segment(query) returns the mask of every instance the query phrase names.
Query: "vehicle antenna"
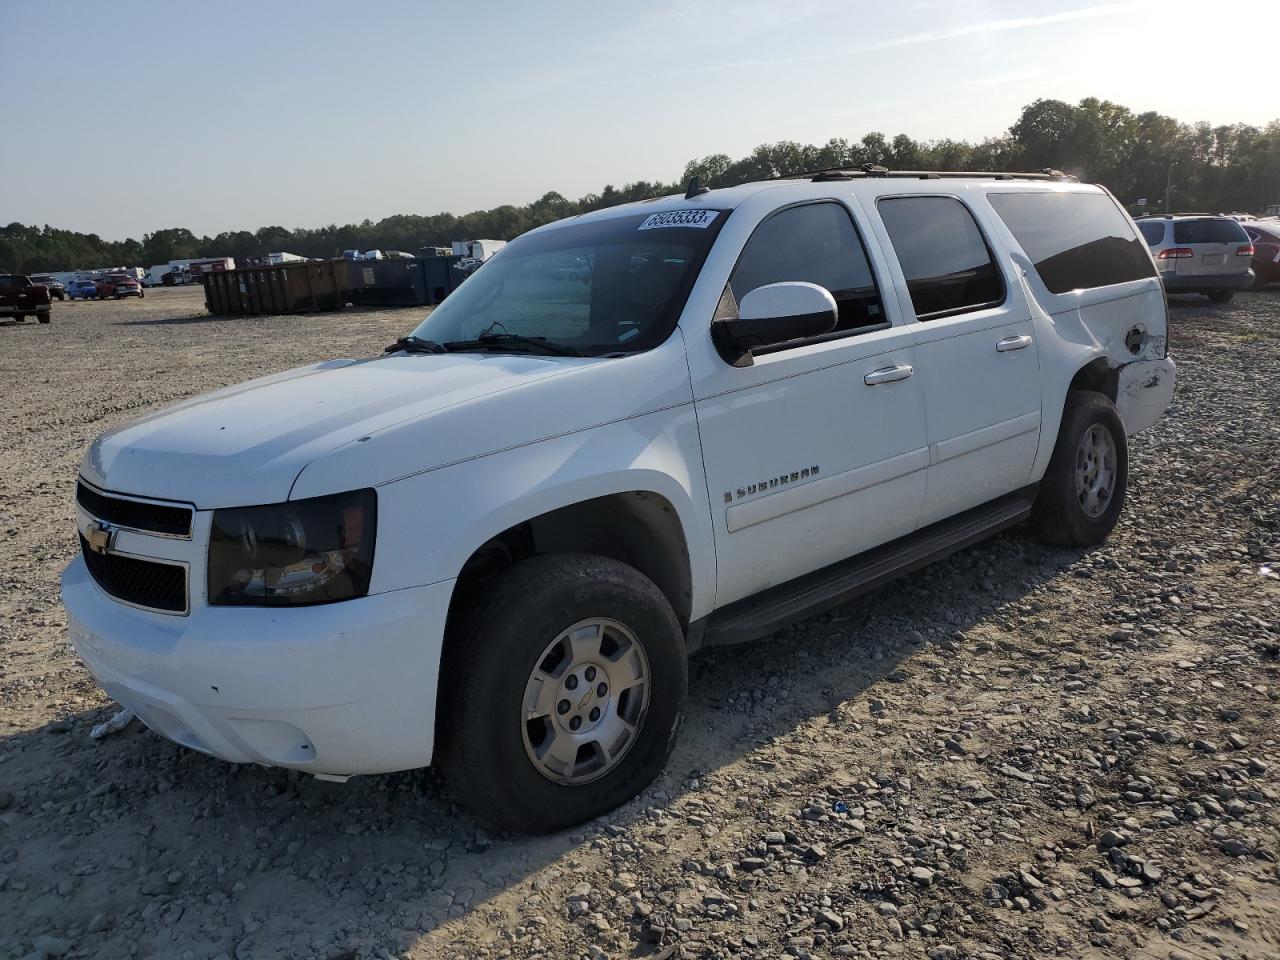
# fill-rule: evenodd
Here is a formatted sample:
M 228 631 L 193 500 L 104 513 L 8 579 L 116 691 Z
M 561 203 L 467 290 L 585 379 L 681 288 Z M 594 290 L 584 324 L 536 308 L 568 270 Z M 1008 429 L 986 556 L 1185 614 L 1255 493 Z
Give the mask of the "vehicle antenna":
M 699 178 L 695 176 L 690 181 L 685 195 L 685 199 L 691 199 L 706 193 L 710 192 L 710 188 L 700 184 Z

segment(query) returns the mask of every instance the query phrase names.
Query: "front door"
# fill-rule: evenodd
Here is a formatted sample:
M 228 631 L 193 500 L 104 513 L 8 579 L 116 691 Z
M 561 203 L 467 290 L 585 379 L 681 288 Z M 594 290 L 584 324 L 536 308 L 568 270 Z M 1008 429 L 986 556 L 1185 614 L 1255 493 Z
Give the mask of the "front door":
M 927 413 L 929 453 L 928 483 L 919 525 L 927 525 L 1027 485 L 1039 444 L 1041 389 L 1037 349 L 1029 308 L 1021 290 L 1008 283 L 969 208 L 956 197 L 938 195 L 882 197 L 876 207 L 901 268 L 915 317 L 916 354 Z
M 770 282 L 797 281 L 813 282 L 831 291 L 839 309 L 839 323 L 832 334 L 757 351 L 751 366 L 735 367 L 714 358 L 706 369 L 693 369 L 693 388 L 717 542 L 718 583 L 717 608 L 912 531 L 923 499 L 928 457 L 923 399 L 912 332 L 894 309 L 887 315 L 870 263 L 848 207 L 830 199 L 785 208 L 764 219 L 747 242 L 722 299 L 722 309 L 733 309 L 745 293 Z

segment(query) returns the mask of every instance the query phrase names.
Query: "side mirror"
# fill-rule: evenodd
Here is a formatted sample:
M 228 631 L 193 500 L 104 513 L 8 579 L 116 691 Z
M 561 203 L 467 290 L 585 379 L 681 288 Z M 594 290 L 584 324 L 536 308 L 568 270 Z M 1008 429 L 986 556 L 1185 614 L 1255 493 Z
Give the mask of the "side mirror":
M 806 282 L 780 282 L 759 287 L 747 293 L 739 304 L 737 317 L 715 320 L 712 325 L 713 340 L 726 360 L 736 366 L 750 365 L 752 350 L 788 341 L 822 335 L 835 329 L 838 317 L 837 305 L 831 293 L 819 285 Z

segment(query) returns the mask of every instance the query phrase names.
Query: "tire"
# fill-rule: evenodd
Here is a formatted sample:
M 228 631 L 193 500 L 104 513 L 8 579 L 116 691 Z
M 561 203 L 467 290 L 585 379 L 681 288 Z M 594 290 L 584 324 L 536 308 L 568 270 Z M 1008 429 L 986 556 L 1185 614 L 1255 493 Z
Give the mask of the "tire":
M 39 313 L 35 316 L 37 316 L 38 323 L 42 324 L 46 324 L 50 323 L 51 319 L 51 313 L 45 313 Z
M 1220 289 L 1210 291 L 1207 295 L 1210 301 L 1216 303 L 1226 303 L 1231 301 L 1234 297 L 1235 293 L 1235 289 Z
M 437 756 L 448 790 L 478 817 L 504 830 L 537 834 L 555 832 L 603 814 L 634 796 L 660 774 L 671 752 L 682 719 L 687 686 L 687 664 L 682 629 L 668 601 L 654 583 L 633 568 L 611 559 L 585 554 L 551 554 L 521 562 L 489 582 L 455 620 L 458 629 L 449 631 L 438 683 Z M 607 766 L 600 743 L 567 731 L 574 719 L 591 732 L 617 731 L 624 712 L 635 724 L 634 730 L 613 741 L 618 757 Z M 548 765 L 557 763 L 549 747 L 554 740 L 575 756 L 569 769 L 579 783 L 558 782 L 536 764 L 534 754 L 544 749 Z M 547 711 L 535 719 L 520 721 L 540 675 L 547 684 Z M 644 683 L 618 694 L 602 681 L 615 679 L 639 662 Z M 571 663 L 553 657 L 571 656 L 567 629 L 578 624 L 579 651 L 595 650 Z M 603 701 L 603 713 L 589 713 Z M 596 698 L 602 688 L 608 699 Z
M 1051 545 L 1080 547 L 1101 543 L 1115 526 L 1123 507 L 1127 485 L 1128 452 L 1124 426 L 1114 405 L 1105 395 L 1091 391 L 1071 391 L 1068 396 L 1054 451 L 1032 508 L 1031 528 L 1038 540 Z M 1104 439 L 1091 431 L 1096 427 L 1110 438 L 1112 460 L 1110 466 L 1097 468 L 1090 477 L 1086 444 L 1096 452 L 1097 447 L 1085 439 Z M 1096 483 L 1110 489 L 1104 501 L 1100 491 L 1092 489 Z M 1084 492 L 1078 485 L 1078 480 L 1084 480 Z M 1109 472 L 1110 483 L 1104 482 Z

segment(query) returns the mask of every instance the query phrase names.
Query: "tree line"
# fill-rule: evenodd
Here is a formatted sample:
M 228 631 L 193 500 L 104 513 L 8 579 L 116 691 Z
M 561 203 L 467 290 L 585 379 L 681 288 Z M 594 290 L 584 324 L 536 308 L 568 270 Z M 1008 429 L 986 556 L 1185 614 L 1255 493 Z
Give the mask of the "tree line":
M 692 177 L 713 188 L 806 171 L 876 164 L 896 170 L 1001 171 L 1057 169 L 1106 186 L 1134 211 L 1184 211 L 1217 212 L 1261 210 L 1280 201 L 1280 119 L 1266 125 L 1185 123 L 1155 112 L 1136 113 L 1110 101 L 1087 98 L 1075 104 L 1044 98 L 1027 105 L 1005 135 L 973 143 L 951 139 L 918 141 L 902 133 L 890 139 L 876 131 L 854 141 L 836 137 L 819 146 L 786 141 L 761 145 L 739 160 L 721 153 L 689 161 L 677 182 L 641 181 L 604 189 L 572 201 L 553 191 L 525 206 L 506 205 L 466 214 L 395 215 L 376 222 L 291 229 L 277 226 L 198 237 L 186 228 L 160 229 L 137 240 L 107 241 L 95 234 L 12 223 L 0 229 L 0 272 L 35 273 L 116 265 L 154 265 L 177 259 L 224 256 L 247 262 L 281 250 L 309 257 L 333 257 L 348 249 L 418 250 L 460 239 L 509 239 L 552 220 L 682 190 Z

